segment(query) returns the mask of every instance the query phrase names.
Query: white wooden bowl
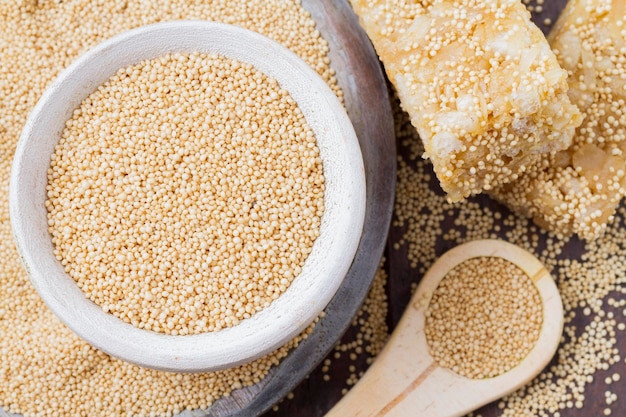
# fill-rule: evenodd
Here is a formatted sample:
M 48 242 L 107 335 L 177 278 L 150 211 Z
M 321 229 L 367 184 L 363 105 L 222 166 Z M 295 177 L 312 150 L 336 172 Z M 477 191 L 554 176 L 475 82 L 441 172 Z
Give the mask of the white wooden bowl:
M 251 361 L 281 346 L 307 327 L 323 310 L 341 283 L 352 262 L 362 231 L 365 208 L 365 180 L 363 163 L 357 138 L 345 110 L 325 82 L 305 63 L 289 50 L 259 34 L 233 26 L 205 21 L 178 21 L 147 26 L 127 32 L 105 42 L 81 57 L 61 74 L 46 91 L 29 117 L 16 150 L 10 184 L 10 214 L 17 247 L 33 285 L 51 310 L 73 331 L 92 345 L 113 356 L 138 365 L 166 371 L 193 372 L 223 369 Z M 88 299 L 54 257 L 51 239 L 47 229 L 47 213 L 45 208 L 47 176 L 51 155 L 67 120 L 85 98 L 121 68 L 168 53 L 196 51 L 219 54 L 248 63 L 277 80 L 295 99 L 316 136 L 322 159 L 326 184 L 324 213 L 319 236 L 302 270 L 285 293 L 265 309 L 233 327 L 214 332 L 195 335 L 175 336 L 139 329 L 107 313 Z

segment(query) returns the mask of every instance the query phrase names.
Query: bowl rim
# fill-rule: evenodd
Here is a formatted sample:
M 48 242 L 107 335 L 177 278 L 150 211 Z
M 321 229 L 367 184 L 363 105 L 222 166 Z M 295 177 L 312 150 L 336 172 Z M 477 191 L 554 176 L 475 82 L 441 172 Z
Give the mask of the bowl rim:
M 84 54 L 59 75 L 46 90 L 29 116 L 17 146 L 12 167 L 9 192 L 10 216 L 17 249 L 32 283 L 46 304 L 72 331 L 95 347 L 115 357 L 140 366 L 166 371 L 189 372 L 211 371 L 228 368 L 252 361 L 282 346 L 302 331 L 318 317 L 335 293 L 351 265 L 359 243 L 365 215 L 365 173 L 358 140 L 344 107 L 321 77 L 296 55 L 281 45 L 253 31 L 217 22 L 187 20 L 153 24 L 128 31 L 107 40 Z M 170 52 L 198 52 L 215 52 L 248 63 L 277 80 L 295 99 L 317 137 L 326 177 L 325 201 L 326 211 L 322 219 L 321 233 L 301 273 L 284 293 L 268 307 L 235 326 L 215 332 L 194 335 L 176 336 L 139 329 L 107 313 L 88 299 L 54 257 L 45 214 L 45 173 L 49 167 L 51 150 L 37 153 L 32 151 L 56 144 L 67 119 L 80 102 L 120 68 Z

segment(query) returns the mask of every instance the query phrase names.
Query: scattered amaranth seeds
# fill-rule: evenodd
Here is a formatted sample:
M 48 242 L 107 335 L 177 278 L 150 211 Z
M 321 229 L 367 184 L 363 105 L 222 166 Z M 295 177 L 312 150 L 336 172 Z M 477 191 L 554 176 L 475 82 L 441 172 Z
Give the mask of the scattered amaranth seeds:
M 438 364 L 468 378 L 479 379 L 494 377 L 506 372 L 518 365 L 529 353 L 537 341 L 543 321 L 543 307 L 538 290 L 528 275 L 516 265 L 500 257 L 475 257 L 458 264 L 447 273 L 434 291 L 426 311 L 425 333 L 430 353 Z
M 389 336 L 389 332 L 386 320 L 388 309 L 388 303 L 385 288 L 388 278 L 387 274 L 383 268 L 384 258 L 375 276 L 367 297 L 362 306 L 355 316 L 347 335 L 335 346 L 334 351 L 348 357 L 351 364 L 347 367 L 350 374 L 346 381 L 347 388 L 354 385 L 362 375 L 362 370 L 358 376 L 355 372 L 357 368 L 362 369 L 373 362 L 385 345 Z M 327 372 L 332 363 L 331 359 L 327 359 L 328 363 L 324 363 Z
M 124 68 L 84 100 L 68 122 L 52 157 L 48 177 L 48 223 L 55 247 L 55 255 L 88 298 L 113 315 L 140 328 L 175 335 L 219 331 L 254 315 L 280 296 L 299 273 L 318 235 L 324 207 L 324 177 L 316 139 L 296 103 L 278 83 L 249 65 L 223 57 L 196 53 L 167 55 Z
M 309 13 L 295 0 L 226 0 L 202 1 L 164 0 L 157 3 L 140 0 L 82 0 L 44 1 L 25 0 L 14 2 L 0 1 L 0 140 L 0 182 L 4 185 L 0 198 L 0 368 L 0 406 L 5 411 L 29 416 L 170 416 L 183 410 L 204 408 L 236 389 L 258 383 L 312 328 L 267 357 L 239 367 L 218 372 L 195 374 L 167 373 L 144 369 L 112 358 L 91 347 L 68 330 L 46 307 L 30 283 L 14 247 L 8 213 L 8 186 L 11 160 L 18 137 L 27 117 L 48 84 L 79 55 L 107 38 L 141 25 L 176 19 L 204 19 L 234 24 L 264 34 L 292 50 L 316 70 L 341 97 L 327 56 L 328 44 L 321 38 Z

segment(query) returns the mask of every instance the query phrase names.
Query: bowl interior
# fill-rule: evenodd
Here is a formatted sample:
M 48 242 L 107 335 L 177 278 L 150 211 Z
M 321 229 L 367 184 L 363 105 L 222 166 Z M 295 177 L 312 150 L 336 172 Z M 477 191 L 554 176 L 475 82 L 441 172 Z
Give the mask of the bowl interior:
M 32 282 L 44 301 L 67 326 L 92 345 L 114 356 L 141 366 L 170 371 L 206 371 L 227 368 L 261 357 L 293 338 L 316 318 L 333 296 L 351 265 L 361 235 L 365 210 L 365 178 L 362 157 L 354 130 L 342 105 L 324 81 L 302 60 L 282 46 L 254 32 L 224 24 L 201 21 L 179 21 L 146 26 L 115 37 L 88 52 L 63 72 L 47 90 L 29 117 L 15 154 L 9 194 L 11 219 L 17 247 Z M 45 207 L 47 175 L 51 155 L 67 121 L 83 99 L 121 68 L 168 53 L 197 51 L 218 54 L 249 63 L 278 81 L 296 101 L 316 136 L 322 159 L 326 185 L 324 197 L 325 208 L 320 233 L 300 275 L 295 279 L 286 292 L 265 309 L 233 327 L 210 333 L 184 336 L 172 336 L 139 329 L 104 312 L 84 295 L 54 257 L 51 239 L 47 229 L 47 215 Z

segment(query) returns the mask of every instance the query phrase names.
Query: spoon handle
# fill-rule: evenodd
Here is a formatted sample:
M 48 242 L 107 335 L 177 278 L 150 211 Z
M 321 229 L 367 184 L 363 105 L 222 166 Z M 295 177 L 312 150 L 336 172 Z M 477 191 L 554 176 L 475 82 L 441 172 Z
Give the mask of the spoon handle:
M 461 416 L 472 410 L 476 402 L 475 398 L 466 398 L 458 389 L 465 379 L 437 365 L 427 351 L 426 339 L 424 333 L 424 316 L 420 306 L 414 300 L 409 307 L 412 312 L 407 311 L 383 351 L 361 379 L 326 416 L 331 417 L 375 417 L 392 416 L 403 417 L 413 415 L 439 417 Z M 452 388 L 456 398 L 450 398 L 444 393 Z

